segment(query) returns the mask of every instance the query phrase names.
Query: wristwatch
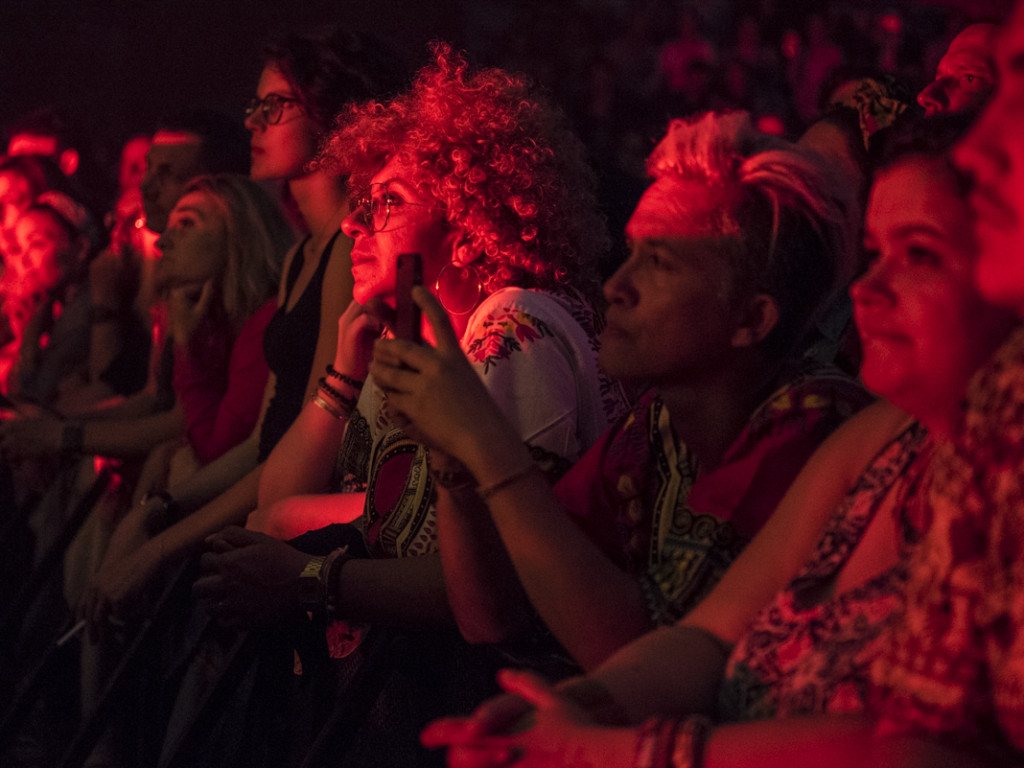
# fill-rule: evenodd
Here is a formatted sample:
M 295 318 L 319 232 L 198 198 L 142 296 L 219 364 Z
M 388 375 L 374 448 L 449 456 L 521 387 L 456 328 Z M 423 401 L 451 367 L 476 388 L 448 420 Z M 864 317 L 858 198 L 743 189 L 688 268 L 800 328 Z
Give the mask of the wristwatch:
M 298 598 L 301 605 L 307 608 L 313 608 L 323 604 L 322 571 L 326 557 L 320 556 L 309 559 L 303 568 L 299 576 Z
M 161 489 L 152 489 L 144 494 L 140 501 L 140 505 L 147 509 L 147 515 L 145 523 L 146 528 L 150 535 L 156 535 L 178 521 L 181 511 L 177 502 L 167 490 Z M 155 499 L 163 505 L 158 509 L 149 509 L 149 503 Z

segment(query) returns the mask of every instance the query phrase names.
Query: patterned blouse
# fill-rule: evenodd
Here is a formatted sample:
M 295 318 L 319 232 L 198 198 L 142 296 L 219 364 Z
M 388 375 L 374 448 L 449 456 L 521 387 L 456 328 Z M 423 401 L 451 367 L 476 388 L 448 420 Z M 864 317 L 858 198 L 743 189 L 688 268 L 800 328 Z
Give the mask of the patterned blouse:
M 809 363 L 762 403 L 714 470 L 703 473 L 692 455 L 673 433 L 667 408 L 653 391 L 646 394 L 628 416 L 605 434 L 555 487 L 560 502 L 610 559 L 640 580 L 655 624 L 670 624 L 682 616 L 711 589 L 749 540 L 766 521 L 811 453 L 836 427 L 871 399 L 852 379 L 834 368 Z
M 972 381 L 969 388 L 964 425 L 958 437 L 938 450 L 928 498 L 931 518 L 911 561 L 905 614 L 889 635 L 885 650 L 871 671 L 877 687 L 873 700 L 881 733 L 915 733 L 987 754 L 993 763 L 1024 760 L 1024 331 L 1016 331 Z
M 904 545 L 914 529 L 907 523 L 920 502 L 921 481 L 933 451 L 925 429 L 915 422 L 880 451 L 834 512 L 812 557 L 788 587 L 761 611 L 731 653 L 719 697 L 719 715 L 726 722 L 837 712 L 863 711 L 866 704 L 869 664 L 876 652 L 877 640 L 893 610 L 898 608 L 906 571 L 901 563 L 841 594 L 827 594 L 873 520 L 879 513 L 899 521 Z
M 561 475 L 628 406 L 623 390 L 600 372 L 596 361 L 601 317 L 580 300 L 542 291 L 505 288 L 489 296 L 472 314 L 460 345 L 494 399 L 518 428 L 535 459 L 553 479 Z M 368 380 L 346 434 L 339 458 L 339 475 L 344 481 L 366 481 L 366 499 L 361 527 L 371 557 L 406 557 L 437 551 L 437 535 L 432 482 L 426 466 L 426 451 L 391 423 L 385 394 Z

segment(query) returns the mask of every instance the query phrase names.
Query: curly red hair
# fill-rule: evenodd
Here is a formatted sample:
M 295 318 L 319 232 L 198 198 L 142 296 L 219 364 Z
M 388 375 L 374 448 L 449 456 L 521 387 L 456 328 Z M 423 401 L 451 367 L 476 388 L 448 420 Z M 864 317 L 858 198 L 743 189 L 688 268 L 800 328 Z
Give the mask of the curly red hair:
M 350 190 L 366 189 L 373 175 L 393 156 L 417 170 L 416 184 L 442 204 L 446 219 L 482 257 L 476 263 L 490 292 L 509 285 L 556 290 L 570 287 L 593 299 L 600 295 L 596 263 L 608 248 L 607 230 L 596 205 L 594 175 L 585 162 L 582 144 L 571 132 L 562 113 L 537 94 L 525 77 L 494 69 L 470 70 L 464 57 L 442 43 L 431 46 L 437 63 L 420 70 L 411 89 L 388 103 L 371 102 L 353 106 L 340 116 L 316 163 L 349 176 Z

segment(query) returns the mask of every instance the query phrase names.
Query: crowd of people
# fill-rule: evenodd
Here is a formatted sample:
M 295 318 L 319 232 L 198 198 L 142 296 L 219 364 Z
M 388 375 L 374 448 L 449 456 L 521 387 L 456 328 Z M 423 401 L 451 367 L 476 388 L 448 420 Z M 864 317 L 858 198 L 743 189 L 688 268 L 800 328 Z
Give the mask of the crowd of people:
M 0 168 L 0 493 L 3 572 L 0 761 L 11 766 L 591 766 L 661 768 L 780 765 L 1007 766 L 1024 762 L 1023 388 L 1024 146 L 1015 121 L 1023 111 L 1024 2 L 1004 18 L 952 28 L 927 81 L 916 88 L 884 34 L 862 57 L 830 41 L 826 14 L 805 13 L 800 39 L 762 39 L 770 12 L 738 14 L 734 68 L 691 5 L 636 92 L 664 117 L 644 162 L 646 187 L 634 198 L 600 166 L 609 122 L 556 105 L 546 84 L 435 42 L 413 72 L 381 37 L 347 30 L 285 35 L 267 45 L 245 117 L 187 106 L 123 145 L 115 201 L 99 206 L 77 176 L 79 159 L 52 111 L 13 124 Z M 733 99 L 733 68 L 760 79 L 763 105 Z M 899 37 L 898 15 L 882 28 Z

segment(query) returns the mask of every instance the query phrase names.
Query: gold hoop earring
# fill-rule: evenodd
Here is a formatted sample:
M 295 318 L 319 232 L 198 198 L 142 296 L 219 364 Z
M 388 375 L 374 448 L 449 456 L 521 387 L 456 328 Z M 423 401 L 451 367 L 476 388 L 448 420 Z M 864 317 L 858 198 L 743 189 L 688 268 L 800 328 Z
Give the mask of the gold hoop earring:
M 474 310 L 479 303 L 483 290 L 483 282 L 479 271 L 473 264 L 457 266 L 452 262 L 448 262 L 442 268 L 438 274 L 435 284 L 435 293 L 439 302 L 444 310 L 450 315 L 460 316 L 468 314 Z

